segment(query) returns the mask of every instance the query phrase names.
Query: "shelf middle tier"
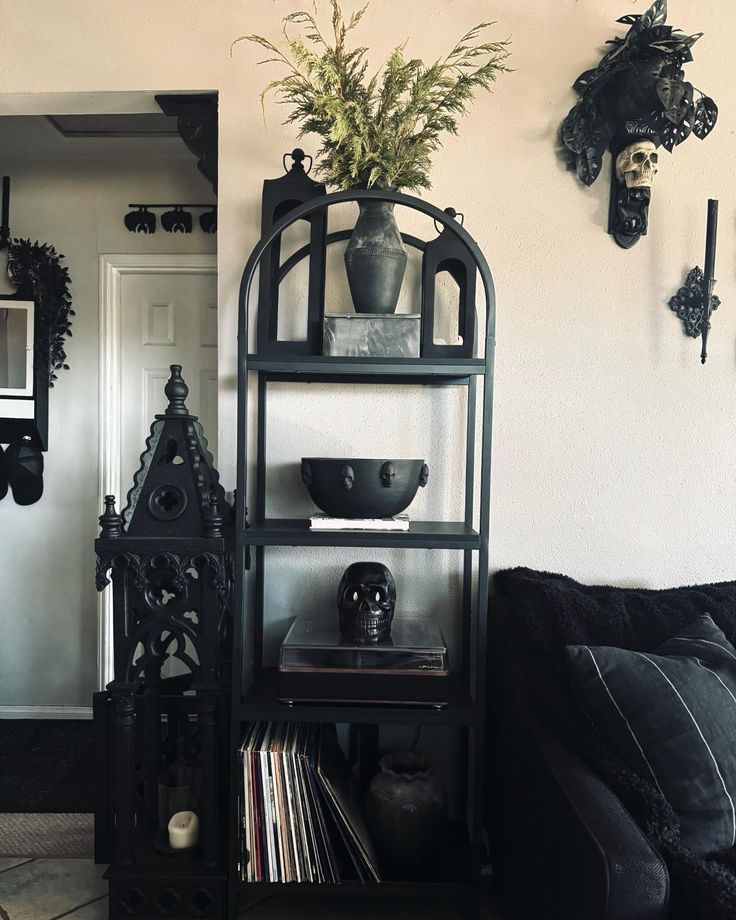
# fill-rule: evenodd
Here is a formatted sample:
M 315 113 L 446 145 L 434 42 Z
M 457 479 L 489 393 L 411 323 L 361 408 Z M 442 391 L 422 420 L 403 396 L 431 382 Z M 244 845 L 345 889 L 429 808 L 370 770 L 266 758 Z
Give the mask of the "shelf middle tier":
M 276 667 L 265 667 L 256 679 L 255 684 L 241 700 L 239 714 L 242 721 L 336 722 L 341 723 L 397 724 L 476 725 L 478 718 L 478 711 L 465 687 L 463 675 L 454 672 L 447 677 L 447 706 L 443 707 L 347 703 L 341 704 L 335 702 L 287 704 L 279 701 Z
M 310 530 L 309 519 L 266 518 L 263 522 L 256 522 L 245 530 L 244 541 L 251 546 L 319 546 L 419 548 L 469 550 L 478 550 L 480 546 L 480 534 L 462 522 L 411 521 L 408 531 L 326 530 Z

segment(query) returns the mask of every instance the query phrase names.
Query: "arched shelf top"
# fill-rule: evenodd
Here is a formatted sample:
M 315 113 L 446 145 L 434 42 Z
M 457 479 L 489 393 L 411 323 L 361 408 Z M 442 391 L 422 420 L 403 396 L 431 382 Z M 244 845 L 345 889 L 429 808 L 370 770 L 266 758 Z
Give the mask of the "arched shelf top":
M 464 227 L 442 209 L 417 197 L 386 189 L 351 189 L 326 194 L 303 203 L 292 209 L 269 228 L 253 249 L 245 265 L 240 283 L 238 336 L 243 353 L 247 352 L 248 330 L 248 305 L 254 278 L 263 257 L 272 243 L 276 240 L 293 224 L 321 210 L 343 203 L 373 200 L 393 203 L 421 213 L 431 218 L 453 234 L 466 247 L 477 267 L 484 290 L 486 306 L 485 345 L 485 356 L 487 361 L 495 339 L 495 290 L 491 271 L 481 249 Z M 282 277 L 308 252 L 306 248 L 294 254 L 284 266 Z M 411 237 L 407 241 L 421 250 L 421 241 Z M 332 237 L 332 242 L 345 237 L 338 233 Z

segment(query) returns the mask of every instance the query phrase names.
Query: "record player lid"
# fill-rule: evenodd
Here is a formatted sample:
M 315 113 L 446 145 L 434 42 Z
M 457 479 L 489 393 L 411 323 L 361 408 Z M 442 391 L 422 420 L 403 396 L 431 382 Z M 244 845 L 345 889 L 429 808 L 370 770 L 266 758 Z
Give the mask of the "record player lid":
M 378 655 L 401 651 L 432 652 L 442 656 L 447 655 L 447 647 L 441 631 L 433 621 L 426 619 L 398 618 L 393 620 L 390 638 L 378 643 L 359 644 L 345 638 L 340 633 L 337 622 L 327 622 L 314 618 L 300 616 L 295 620 L 282 645 L 282 650 L 311 649 L 339 649 L 345 651 L 363 651 L 370 650 Z

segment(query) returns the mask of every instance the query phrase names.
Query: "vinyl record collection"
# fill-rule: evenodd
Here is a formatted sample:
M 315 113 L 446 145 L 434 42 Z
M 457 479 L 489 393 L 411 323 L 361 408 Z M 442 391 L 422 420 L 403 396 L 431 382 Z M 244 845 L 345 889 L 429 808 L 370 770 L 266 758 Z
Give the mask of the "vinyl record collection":
M 379 882 L 374 851 L 357 804 L 350 770 L 338 743 L 334 725 L 258 722 L 251 725 L 241 745 L 242 783 L 239 800 L 240 814 L 241 857 L 239 867 L 241 880 L 248 882 L 292 882 L 337 883 L 342 881 Z

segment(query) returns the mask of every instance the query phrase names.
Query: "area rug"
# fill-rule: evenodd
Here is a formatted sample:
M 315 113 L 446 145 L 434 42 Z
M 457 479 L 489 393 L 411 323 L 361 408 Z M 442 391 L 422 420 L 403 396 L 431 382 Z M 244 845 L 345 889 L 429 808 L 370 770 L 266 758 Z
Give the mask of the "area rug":
M 90 857 L 94 855 L 93 827 L 94 823 L 93 815 L 84 813 L 52 813 L 40 814 L 18 813 L 1 813 L 0 818 L 0 857 L 58 858 L 81 857 Z

